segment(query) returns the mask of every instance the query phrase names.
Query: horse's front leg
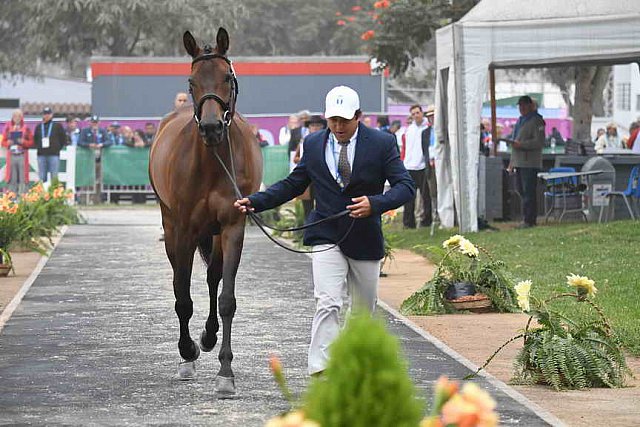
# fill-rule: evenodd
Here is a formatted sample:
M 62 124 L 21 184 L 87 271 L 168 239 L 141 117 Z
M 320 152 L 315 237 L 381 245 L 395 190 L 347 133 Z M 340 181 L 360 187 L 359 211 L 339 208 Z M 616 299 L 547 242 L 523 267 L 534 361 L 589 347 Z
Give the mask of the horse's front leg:
M 223 259 L 220 235 L 215 235 L 206 242 L 209 246 L 208 256 L 207 281 L 209 291 L 210 309 L 208 318 L 200 338 L 200 346 L 203 351 L 210 352 L 215 347 L 217 340 L 217 333 L 219 329 L 219 323 L 217 313 L 217 307 L 218 289 L 219 283 L 222 278 L 223 264 Z M 203 245 L 200 245 L 201 250 L 204 250 Z
M 235 286 L 235 279 L 240 261 L 243 246 L 244 230 L 244 223 L 242 222 L 224 230 L 222 234 L 222 247 L 224 255 L 223 264 L 223 287 L 219 299 L 219 311 L 222 319 L 223 327 L 223 338 L 219 355 L 219 360 L 221 364 L 220 370 L 216 379 L 216 391 L 221 395 L 234 395 L 236 391 L 233 372 L 231 366 L 233 355 L 231 347 L 231 332 L 232 322 L 236 309 Z
M 189 328 L 189 322 L 193 313 L 193 302 L 191 298 L 190 291 L 193 257 L 195 250 L 195 245 L 188 242 L 177 233 L 175 229 L 165 227 L 165 245 L 173 270 L 173 285 L 175 300 L 175 310 L 179 320 L 180 337 L 178 344 L 179 353 L 184 360 L 179 367 L 178 373 L 180 379 L 192 379 L 195 374 L 195 361 L 199 356 L 200 352 L 199 348 L 190 337 Z

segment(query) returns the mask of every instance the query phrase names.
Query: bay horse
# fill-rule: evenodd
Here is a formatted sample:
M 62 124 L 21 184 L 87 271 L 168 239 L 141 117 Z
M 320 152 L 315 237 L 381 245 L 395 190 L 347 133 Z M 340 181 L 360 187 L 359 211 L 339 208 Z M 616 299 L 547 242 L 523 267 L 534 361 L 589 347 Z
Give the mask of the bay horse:
M 184 106 L 167 115 L 161 122 L 150 152 L 149 171 L 151 183 L 160 203 L 165 239 L 165 250 L 173 270 L 173 287 L 175 298 L 175 310 L 179 320 L 180 337 L 178 343 L 179 353 L 183 360 L 178 367 L 179 379 L 192 379 L 195 374 L 195 361 L 199 356 L 201 350 L 211 352 L 216 344 L 219 327 L 217 312 L 218 307 L 223 326 L 222 341 L 218 357 L 221 365 L 215 381 L 216 391 L 220 397 L 232 397 L 236 391 L 232 363 L 231 335 L 232 321 L 236 310 L 235 281 L 243 247 L 245 216 L 232 206 L 239 190 L 244 196 L 258 191 L 262 176 L 262 160 L 261 151 L 248 123 L 235 111 L 238 83 L 231 62 L 226 56 L 229 45 L 229 35 L 223 27 L 218 29 L 215 49 L 208 45 L 201 48 L 188 30 L 183 36 L 184 47 L 192 59 L 189 87 L 194 106 Z M 190 292 L 193 259 L 196 247 L 207 266 L 207 280 L 210 302 L 209 314 L 197 345 L 189 334 L 189 322 L 194 310 Z M 231 170 L 237 184 L 236 193 L 230 178 L 224 169 Z M 218 297 L 218 286 L 221 279 L 224 284 Z

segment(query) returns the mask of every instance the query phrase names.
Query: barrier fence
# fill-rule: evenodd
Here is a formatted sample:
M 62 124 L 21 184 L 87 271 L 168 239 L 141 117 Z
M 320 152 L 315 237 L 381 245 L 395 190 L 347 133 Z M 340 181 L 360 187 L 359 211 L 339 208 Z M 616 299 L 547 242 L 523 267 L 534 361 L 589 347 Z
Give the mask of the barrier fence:
M 69 146 L 61 152 L 61 159 L 59 179 L 69 188 L 73 188 L 78 196 L 87 196 L 96 193 L 96 188 L 101 187 L 101 193 L 106 196 L 106 200 L 112 200 L 114 195 L 135 194 L 152 196 L 154 193 L 150 185 L 148 173 L 149 148 L 133 148 L 125 146 L 108 147 L 102 150 L 101 156 L 100 167 L 96 169 L 96 157 L 93 150 L 82 147 Z M 289 154 L 287 146 L 270 146 L 262 148 L 263 160 L 263 183 L 268 186 L 287 176 L 289 172 Z M 35 150 L 29 150 L 30 168 L 30 182 L 34 183 L 38 181 L 37 158 Z M 6 187 L 5 176 L 6 159 L 4 150 L 0 150 L 0 188 Z M 96 170 L 100 171 L 100 176 L 96 176 Z

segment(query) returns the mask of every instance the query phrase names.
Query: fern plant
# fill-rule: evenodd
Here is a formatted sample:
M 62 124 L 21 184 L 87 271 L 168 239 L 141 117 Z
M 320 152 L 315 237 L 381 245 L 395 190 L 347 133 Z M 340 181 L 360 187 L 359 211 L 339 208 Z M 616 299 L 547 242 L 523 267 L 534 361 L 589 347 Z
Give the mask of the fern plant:
M 575 292 L 561 293 L 542 301 L 530 295 L 531 281 L 522 281 L 515 286 L 519 306 L 530 315 L 524 331 L 498 348 L 478 371 L 486 367 L 499 351 L 508 344 L 521 338 L 525 341 L 514 362 L 515 374 L 512 381 L 517 384 L 546 384 L 557 390 L 593 387 L 624 387 L 626 377 L 630 374 L 620 343 L 603 312 L 591 299 L 597 291 L 593 281 L 585 277 L 573 275 L 567 277 L 567 284 L 576 288 Z M 573 319 L 554 309 L 550 304 L 564 298 L 573 299 L 576 303 L 589 304 L 592 315 L 579 319 Z M 530 328 L 534 318 L 538 326 Z
M 515 295 L 513 288 L 513 281 L 506 271 L 506 266 L 504 262 L 494 259 L 486 249 L 474 245 L 464 237 L 457 235 L 445 241 L 442 248 L 430 246 L 426 249 L 439 261 L 432 279 L 401 304 L 401 313 L 408 315 L 425 315 L 449 313 L 457 311 L 445 297 L 447 289 L 455 283 L 470 283 L 474 285 L 477 292 L 484 294 L 489 298 L 495 311 L 502 312 L 512 312 L 516 310 Z

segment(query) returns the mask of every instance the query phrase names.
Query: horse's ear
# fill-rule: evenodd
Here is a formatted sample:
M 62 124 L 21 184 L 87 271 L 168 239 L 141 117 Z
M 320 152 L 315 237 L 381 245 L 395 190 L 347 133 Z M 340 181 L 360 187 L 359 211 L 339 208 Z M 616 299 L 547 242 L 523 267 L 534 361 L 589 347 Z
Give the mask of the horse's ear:
M 195 39 L 189 31 L 185 31 L 183 36 L 183 40 L 184 46 L 188 54 L 193 58 L 198 57 L 200 50 Z
M 228 50 L 229 46 L 229 35 L 225 28 L 220 27 L 216 36 L 217 50 L 220 55 L 225 55 Z

